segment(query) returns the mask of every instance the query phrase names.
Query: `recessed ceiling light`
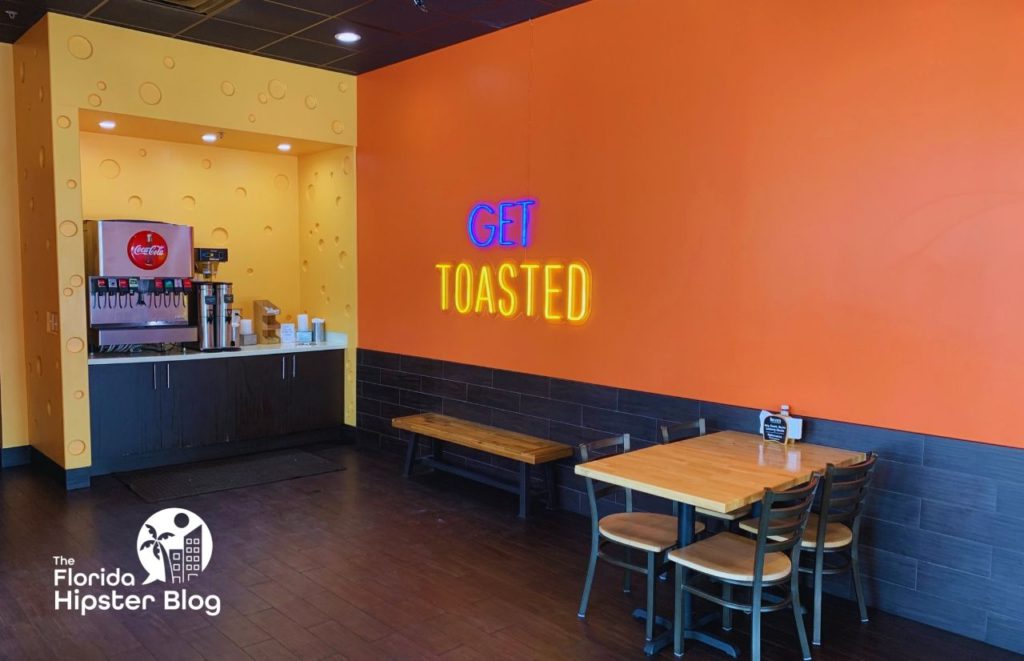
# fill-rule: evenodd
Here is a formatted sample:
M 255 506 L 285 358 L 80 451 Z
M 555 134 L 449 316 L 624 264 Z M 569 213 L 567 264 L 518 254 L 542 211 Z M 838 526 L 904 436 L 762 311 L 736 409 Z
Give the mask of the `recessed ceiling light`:
M 286 152 L 290 151 L 292 147 L 292 145 L 288 143 L 281 143 L 276 146 L 279 151 Z
M 361 39 L 361 35 L 354 32 L 348 31 L 343 31 L 335 34 L 335 39 L 340 42 L 349 44 L 357 42 Z
M 206 133 L 201 136 L 202 140 L 207 143 L 214 143 L 219 139 L 220 135 L 216 133 Z
M 103 120 L 98 123 L 99 127 L 106 130 L 111 130 L 116 128 L 116 122 L 112 120 Z

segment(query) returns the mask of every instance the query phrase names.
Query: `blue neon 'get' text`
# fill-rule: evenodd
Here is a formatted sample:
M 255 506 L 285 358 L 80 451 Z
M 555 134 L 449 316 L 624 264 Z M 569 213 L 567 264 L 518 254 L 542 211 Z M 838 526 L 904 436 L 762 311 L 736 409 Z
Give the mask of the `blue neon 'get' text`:
M 486 247 L 494 244 L 496 239 L 499 246 L 528 246 L 530 218 L 530 208 L 537 201 L 529 199 L 515 201 L 501 202 L 497 205 L 497 211 L 491 206 L 485 203 L 476 204 L 469 213 L 467 228 L 470 240 L 477 247 Z M 518 237 L 509 238 L 509 226 L 514 224 L 518 219 L 520 230 Z M 491 216 L 493 220 L 488 222 L 480 216 Z M 519 213 L 514 212 L 518 207 Z

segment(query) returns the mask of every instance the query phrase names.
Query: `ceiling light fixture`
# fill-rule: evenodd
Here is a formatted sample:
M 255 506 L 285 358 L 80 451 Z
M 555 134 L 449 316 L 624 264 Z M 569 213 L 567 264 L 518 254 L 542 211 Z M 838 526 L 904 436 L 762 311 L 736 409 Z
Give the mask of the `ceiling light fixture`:
M 209 143 L 213 143 L 223 137 L 223 133 L 206 133 L 201 136 L 202 141 Z
M 292 147 L 292 145 L 288 143 L 281 143 L 276 146 L 279 151 L 286 152 L 290 151 Z
M 98 123 L 99 127 L 106 130 L 110 130 L 115 129 L 117 125 L 115 121 L 111 120 L 103 120 Z
M 348 31 L 343 31 L 335 34 L 335 39 L 342 43 L 350 44 L 358 42 L 362 36 L 354 32 Z

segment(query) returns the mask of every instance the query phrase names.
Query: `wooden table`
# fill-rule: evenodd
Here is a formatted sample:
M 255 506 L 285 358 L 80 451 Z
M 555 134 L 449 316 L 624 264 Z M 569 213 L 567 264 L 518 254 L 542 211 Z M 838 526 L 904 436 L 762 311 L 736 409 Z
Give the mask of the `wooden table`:
M 815 471 L 823 473 L 829 463 L 839 466 L 850 465 L 865 460 L 865 454 L 805 443 L 787 446 L 763 441 L 759 436 L 737 432 L 726 431 L 608 457 L 577 465 L 574 471 L 580 475 L 680 503 L 679 512 L 679 546 L 686 546 L 693 541 L 694 510 L 696 506 L 717 512 L 728 512 L 760 501 L 765 488 L 783 490 L 807 481 Z M 736 657 L 738 650 L 729 643 L 706 632 L 694 629 L 691 624 L 689 594 L 684 599 L 686 638 L 703 642 Z M 670 630 L 647 644 L 644 651 L 650 655 L 671 644 L 672 636 Z

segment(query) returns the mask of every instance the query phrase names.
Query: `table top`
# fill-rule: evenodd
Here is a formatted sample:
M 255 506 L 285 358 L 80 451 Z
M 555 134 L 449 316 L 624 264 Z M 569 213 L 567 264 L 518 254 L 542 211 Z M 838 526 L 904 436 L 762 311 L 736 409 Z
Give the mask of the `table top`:
M 765 488 L 783 490 L 805 482 L 816 471 L 823 473 L 829 463 L 839 466 L 851 465 L 865 459 L 866 454 L 805 443 L 785 446 L 781 444 L 763 441 L 760 436 L 738 432 L 725 431 L 607 457 L 577 465 L 574 472 L 583 476 L 717 512 L 729 512 L 761 500 Z

